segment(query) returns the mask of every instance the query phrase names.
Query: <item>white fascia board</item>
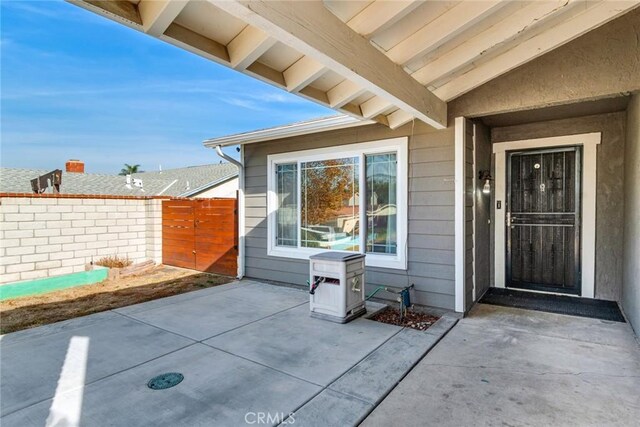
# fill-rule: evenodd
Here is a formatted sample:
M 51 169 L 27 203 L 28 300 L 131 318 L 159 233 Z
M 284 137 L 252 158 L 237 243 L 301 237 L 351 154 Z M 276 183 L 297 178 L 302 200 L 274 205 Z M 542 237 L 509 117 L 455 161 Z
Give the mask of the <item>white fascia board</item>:
M 203 146 L 212 148 L 218 146 L 240 145 L 260 142 L 303 135 L 327 131 L 347 128 L 372 124 L 376 123 L 371 120 L 362 120 L 346 115 L 340 115 L 327 117 L 270 128 L 214 138 L 203 141 Z

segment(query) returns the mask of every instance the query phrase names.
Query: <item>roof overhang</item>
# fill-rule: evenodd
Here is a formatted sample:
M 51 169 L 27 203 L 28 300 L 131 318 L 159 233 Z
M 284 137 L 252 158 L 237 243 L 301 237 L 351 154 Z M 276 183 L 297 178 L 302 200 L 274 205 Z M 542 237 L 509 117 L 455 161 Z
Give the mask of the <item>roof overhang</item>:
M 242 133 L 208 139 L 202 142 L 205 147 L 214 148 L 218 146 L 243 145 L 309 134 L 373 124 L 377 122 L 370 120 L 360 120 L 350 116 L 344 115 L 340 115 L 293 123 L 285 125 Z
M 351 1 L 346 0 L 300 1 L 234 0 L 67 0 L 72 3 L 137 30 L 357 119 L 373 120 L 394 129 L 415 119 L 440 129 L 447 126 L 447 102 L 460 96 L 638 7 L 640 0 L 547 0 L 525 1 L 496 0 L 466 1 L 377 0 Z

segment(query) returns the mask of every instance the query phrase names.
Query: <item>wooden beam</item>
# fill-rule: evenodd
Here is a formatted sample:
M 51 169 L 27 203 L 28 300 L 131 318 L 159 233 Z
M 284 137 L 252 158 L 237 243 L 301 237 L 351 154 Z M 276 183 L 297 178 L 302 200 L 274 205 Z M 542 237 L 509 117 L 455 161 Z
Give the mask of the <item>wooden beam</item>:
M 463 1 L 450 9 L 386 52 L 387 56 L 394 62 L 401 65 L 407 64 L 418 57 L 427 53 L 456 36 L 504 6 L 505 2 L 498 0 L 488 1 Z
M 312 58 L 308 56 L 304 56 L 284 71 L 283 74 L 286 84 L 287 91 L 292 92 L 296 92 L 305 87 L 318 78 L 326 71 L 325 66 Z
M 417 118 L 439 129 L 446 127 L 446 104 L 414 79 L 373 46 L 366 39 L 355 32 L 324 7 L 322 1 L 282 2 L 259 0 L 240 0 L 236 1 L 216 0 L 208 0 L 219 8 L 244 21 L 261 29 L 273 37 L 364 88 L 368 91 L 383 98 Z
M 247 25 L 227 46 L 232 67 L 237 70 L 243 70 L 253 63 L 276 43 L 276 40 L 270 37 L 263 31 L 253 26 Z
M 351 116 L 359 119 L 364 120 L 361 113 L 359 106 L 355 105 L 352 103 L 348 103 L 337 110 L 340 111 L 340 112 Z M 375 117 L 370 120 L 378 121 L 379 122 L 378 118 Z
M 306 86 L 297 93 L 302 97 L 330 108 L 329 100 L 326 92 L 311 86 Z M 360 108 L 352 104 L 348 103 L 336 109 L 340 112 L 358 119 L 363 119 Z M 373 120 L 386 126 L 389 126 L 384 116 L 370 118 Z
M 230 63 L 227 47 L 174 23 L 170 26 L 162 37 L 162 39 L 199 55 L 213 60 L 229 67 Z M 268 84 L 287 90 L 287 86 L 284 74 L 260 62 L 256 61 L 248 65 L 244 72 Z M 299 75 L 301 81 L 297 90 L 299 95 L 314 102 L 330 107 L 329 100 L 325 92 L 307 85 L 308 81 L 303 83 L 305 67 L 300 66 L 297 70 L 291 70 L 290 80 Z M 336 108 L 343 113 L 361 119 L 363 119 L 359 108 L 351 104 L 347 104 Z M 372 117 L 372 120 L 388 125 L 385 117 Z M 306 78 L 313 81 L 314 78 L 307 74 Z M 309 62 L 305 61 L 308 67 Z
M 327 95 L 330 107 L 334 108 L 338 108 L 350 102 L 365 92 L 367 91 L 360 86 L 348 80 L 345 80 L 334 87 L 327 91 Z
M 122 0 L 66 0 L 70 3 L 88 10 L 131 27 L 138 28 L 143 24 L 136 6 L 128 1 Z
M 328 105 L 328 99 L 325 92 L 311 86 L 308 86 L 301 89 L 298 93 L 304 97 L 313 101 L 324 105 Z
M 386 116 L 387 117 L 388 125 L 391 129 L 396 129 L 405 124 L 415 119 L 411 114 L 409 114 L 402 110 L 396 110 L 396 111 Z
M 522 7 L 514 13 L 510 15 L 508 19 L 502 20 L 476 36 L 465 41 L 461 44 L 437 57 L 411 75 L 423 85 L 428 85 L 465 66 L 480 57 L 486 55 L 493 50 L 498 48 L 502 49 L 509 43 L 517 43 L 516 39 L 524 31 L 548 22 L 548 18 L 553 17 L 558 13 L 564 12 L 580 3 L 574 0 L 556 0 L 528 3 L 521 3 Z
M 282 72 L 280 72 L 260 62 L 256 61 L 247 67 L 245 71 L 248 74 L 260 80 L 273 85 L 282 89 L 286 91 L 286 83 Z
M 190 30 L 178 24 L 172 23 L 165 31 L 161 39 L 184 49 L 197 54 L 206 58 L 225 65 L 229 66 L 229 56 L 225 46 L 217 42 Z
M 188 3 L 188 0 L 142 0 L 138 5 L 138 11 L 140 15 L 144 32 L 155 37 L 162 35 L 169 26 L 176 18 Z
M 374 96 L 374 97 L 364 102 L 359 106 L 362 112 L 362 116 L 366 119 L 372 118 L 382 113 L 386 110 L 393 106 L 393 104 L 386 100 L 378 96 Z
M 412 0 L 398 0 L 394 1 L 376 0 L 348 21 L 347 25 L 356 32 L 365 37 L 370 38 L 376 33 L 388 28 L 395 23 L 404 17 L 416 8 L 421 5 L 422 1 Z
M 563 21 L 557 25 L 526 40 L 519 43 L 511 49 L 485 62 L 479 64 L 467 72 L 459 76 L 435 90 L 438 95 L 447 100 L 453 99 L 489 81 L 588 32 L 626 13 L 640 5 L 639 1 L 602 1 L 588 8 L 583 12 Z

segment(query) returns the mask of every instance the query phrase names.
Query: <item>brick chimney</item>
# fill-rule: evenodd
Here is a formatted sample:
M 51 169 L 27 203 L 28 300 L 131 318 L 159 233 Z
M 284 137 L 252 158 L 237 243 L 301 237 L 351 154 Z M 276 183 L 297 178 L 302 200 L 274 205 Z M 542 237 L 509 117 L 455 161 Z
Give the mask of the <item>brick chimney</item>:
M 76 159 L 71 159 L 66 162 L 65 167 L 66 172 L 71 173 L 84 173 L 84 162 L 81 161 Z

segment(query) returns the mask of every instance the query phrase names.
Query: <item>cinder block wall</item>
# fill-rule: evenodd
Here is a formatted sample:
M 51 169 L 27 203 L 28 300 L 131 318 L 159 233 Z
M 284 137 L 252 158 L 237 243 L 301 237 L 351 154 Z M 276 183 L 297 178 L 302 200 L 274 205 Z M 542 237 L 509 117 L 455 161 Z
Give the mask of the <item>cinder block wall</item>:
M 162 205 L 161 200 L 153 199 L 155 200 L 147 200 L 145 204 L 145 240 L 146 259 L 151 259 L 158 263 L 162 262 Z
M 95 196 L 77 197 L 14 197 L 3 195 L 0 200 L 0 284 L 62 275 L 85 270 L 85 264 L 105 256 L 114 255 L 129 257 L 134 263 L 150 259 L 160 263 L 162 258 L 161 219 L 161 200 L 146 198 L 114 198 Z

